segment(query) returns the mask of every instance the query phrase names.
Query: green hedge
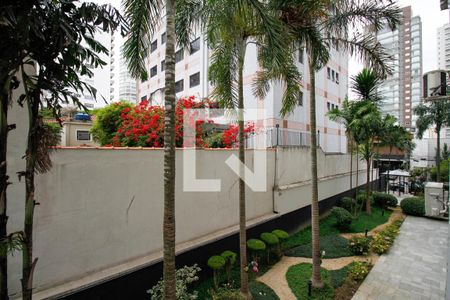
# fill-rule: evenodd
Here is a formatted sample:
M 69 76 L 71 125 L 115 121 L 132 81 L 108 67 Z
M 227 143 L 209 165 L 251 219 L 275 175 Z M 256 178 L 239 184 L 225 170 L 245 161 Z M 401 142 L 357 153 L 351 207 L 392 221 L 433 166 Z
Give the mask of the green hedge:
M 384 208 L 385 207 L 395 207 L 398 205 L 398 201 L 396 197 L 390 194 L 384 193 L 374 192 L 372 195 L 372 197 L 373 201 L 376 206 Z
M 353 220 L 353 218 L 351 214 L 345 209 L 341 207 L 334 207 L 331 211 L 331 215 L 336 219 L 336 225 L 339 229 L 343 229 L 344 230 L 349 228 Z
M 425 214 L 425 202 L 423 198 L 415 197 L 410 197 L 402 200 L 400 205 L 402 209 L 403 212 L 408 215 L 419 216 L 424 216 Z

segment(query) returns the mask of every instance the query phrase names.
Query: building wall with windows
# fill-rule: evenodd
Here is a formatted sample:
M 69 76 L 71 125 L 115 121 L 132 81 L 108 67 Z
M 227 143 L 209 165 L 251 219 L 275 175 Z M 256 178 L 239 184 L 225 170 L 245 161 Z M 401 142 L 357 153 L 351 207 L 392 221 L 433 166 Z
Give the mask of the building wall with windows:
M 303 96 L 298 99 L 298 105 L 290 115 L 283 118 L 280 114 L 283 93 L 284 89 L 281 83 L 273 82 L 269 91 L 264 99 L 258 99 L 253 95 L 252 86 L 258 70 L 256 55 L 256 45 L 249 44 L 246 51 L 244 74 L 244 100 L 246 109 L 261 109 L 257 119 L 264 119 L 256 125 L 265 129 L 278 127 L 295 132 L 304 132 L 309 131 L 309 96 L 310 84 L 306 53 L 302 50 L 297 50 L 296 57 L 296 63 L 303 76 L 302 84 L 303 88 Z M 347 152 L 344 126 L 329 119 L 326 114 L 331 108 L 339 107 L 347 95 L 348 81 L 348 54 L 332 49 L 332 58 L 326 67 L 316 73 L 316 96 L 317 128 L 319 132 L 320 146 L 327 152 Z M 210 62 L 211 53 L 203 36 L 199 33 L 188 49 L 176 48 L 175 85 L 177 97 L 194 95 L 200 98 L 208 97 L 213 89 L 207 75 Z M 164 20 L 153 36 L 150 49 L 146 61 L 149 77 L 147 81 L 137 81 L 137 88 L 138 100 L 148 99 L 152 104 L 163 105 L 165 78 L 164 66 L 165 44 Z M 255 117 L 247 114 L 245 120 L 252 121 Z
M 422 28 L 420 16 L 412 16 L 412 11 L 410 6 L 402 8 L 404 21 L 397 29 L 393 31 L 386 26 L 377 33 L 377 38 L 381 45 L 386 49 L 393 59 L 390 63 L 393 73 L 386 78 L 381 84 L 378 90 L 379 94 L 382 98 L 383 103 L 380 108 L 383 115 L 388 114 L 395 116 L 398 120 L 399 124 L 414 132 L 417 118 L 413 113 L 413 109 L 420 103 L 422 79 Z
M 437 29 L 437 53 L 438 65 L 438 69 L 445 70 L 450 70 L 450 23 L 448 23 Z

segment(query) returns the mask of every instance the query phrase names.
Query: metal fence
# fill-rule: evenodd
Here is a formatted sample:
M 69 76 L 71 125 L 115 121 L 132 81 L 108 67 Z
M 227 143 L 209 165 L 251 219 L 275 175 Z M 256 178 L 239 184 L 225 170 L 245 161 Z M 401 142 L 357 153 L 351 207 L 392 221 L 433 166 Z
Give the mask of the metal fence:
M 291 129 L 276 127 L 271 127 L 258 132 L 252 134 L 247 137 L 245 144 L 246 148 L 269 148 L 279 146 L 301 146 L 310 147 L 310 133 Z M 317 138 L 319 145 L 320 137 L 320 132 Z

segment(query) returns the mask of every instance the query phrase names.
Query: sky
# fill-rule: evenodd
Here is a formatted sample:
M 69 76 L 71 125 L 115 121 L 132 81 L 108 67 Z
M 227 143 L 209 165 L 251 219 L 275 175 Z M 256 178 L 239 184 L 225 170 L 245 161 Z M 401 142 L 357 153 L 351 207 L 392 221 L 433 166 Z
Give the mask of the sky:
M 420 16 L 422 23 L 423 71 L 423 73 L 437 69 L 437 28 L 442 26 L 444 24 L 449 22 L 449 10 L 444 11 L 440 11 L 440 0 L 399 0 L 397 3 L 400 7 L 411 6 L 412 10 L 413 16 Z M 349 64 L 349 70 L 350 76 L 357 74 L 362 68 L 362 63 L 352 59 Z

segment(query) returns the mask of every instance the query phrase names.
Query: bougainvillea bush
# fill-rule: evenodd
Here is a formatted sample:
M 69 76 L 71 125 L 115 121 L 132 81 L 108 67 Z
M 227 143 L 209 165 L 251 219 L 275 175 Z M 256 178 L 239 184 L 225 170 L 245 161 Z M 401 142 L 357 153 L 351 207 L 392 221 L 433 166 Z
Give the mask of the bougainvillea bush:
M 152 106 L 149 101 L 145 100 L 133 107 L 124 107 L 117 122 L 118 126 L 117 130 L 111 140 L 111 145 L 121 147 L 163 147 L 164 141 L 164 108 L 160 106 Z M 176 147 L 190 147 L 194 146 L 183 140 L 184 128 L 184 120 L 188 121 L 186 125 L 191 130 L 195 129 L 195 147 L 230 148 L 237 147 L 238 143 L 238 126 L 233 124 L 222 132 L 209 131 L 205 129 L 207 123 L 212 123 L 212 121 L 205 122 L 204 118 L 199 118 L 200 112 L 196 109 L 211 108 L 216 108 L 216 103 L 207 100 L 200 100 L 191 95 L 190 97 L 182 98 L 177 101 L 175 112 L 175 137 Z M 245 137 L 254 132 L 254 127 L 253 123 L 249 123 L 245 127 L 244 131 Z

